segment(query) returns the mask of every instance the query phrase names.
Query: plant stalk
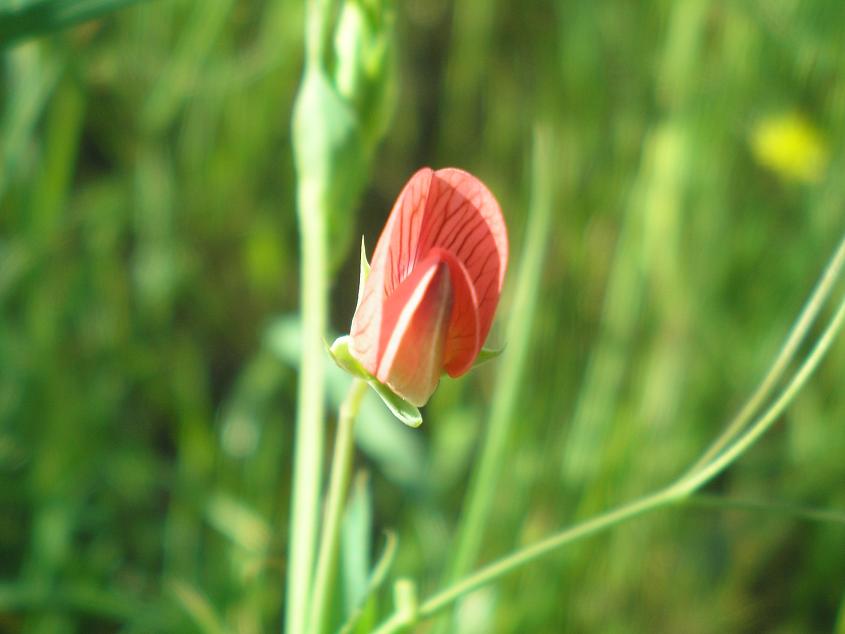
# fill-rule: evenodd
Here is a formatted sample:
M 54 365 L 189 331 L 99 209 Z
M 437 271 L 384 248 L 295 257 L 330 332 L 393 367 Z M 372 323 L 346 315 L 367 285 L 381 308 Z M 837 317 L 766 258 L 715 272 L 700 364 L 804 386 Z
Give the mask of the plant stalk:
M 328 307 L 328 269 L 327 220 L 329 215 L 327 186 L 307 167 L 297 173 L 297 208 L 300 236 L 300 297 L 302 328 L 300 371 L 297 393 L 297 413 L 294 449 L 287 578 L 286 585 L 285 631 L 289 634 L 302 634 L 306 630 L 317 535 L 323 461 L 324 427 L 324 360 L 323 339 L 326 330 Z M 324 68 L 337 0 L 308 0 L 305 19 L 306 77 L 310 68 Z M 305 150 L 297 145 L 294 140 L 294 154 L 305 155 Z
M 687 473 L 692 474 L 707 464 L 723 450 L 747 425 L 754 415 L 767 400 L 778 383 L 824 304 L 829 297 L 845 263 L 845 236 L 841 241 L 797 319 L 790 330 L 786 340 L 763 380 L 729 425 L 690 468 Z
M 770 428 L 803 387 L 831 346 L 845 319 L 845 298 L 843 298 L 837 308 L 835 315 L 791 380 L 779 396 L 765 411 L 735 442 L 698 470 L 680 478 L 674 488 L 680 488 L 686 495 L 691 494 L 727 468 L 737 459 Z
M 305 633 L 316 544 L 323 458 L 324 432 L 324 356 L 323 337 L 326 329 L 327 313 L 327 262 L 325 198 L 317 188 L 308 186 L 308 181 L 301 176 L 298 203 L 301 251 L 301 293 L 302 345 L 298 386 L 291 510 L 290 515 L 291 530 L 289 542 L 286 596 L 286 631 L 290 634 Z
M 332 598 L 337 567 L 339 538 L 345 502 L 351 476 L 354 453 L 354 426 L 362 399 L 367 389 L 367 382 L 354 378 L 339 412 L 331 475 L 327 495 L 315 578 L 309 620 L 309 631 L 313 634 L 322 634 L 326 626 L 326 617 Z
M 551 132 L 547 126 L 537 126 L 533 141 L 531 200 L 529 221 L 511 314 L 506 332 L 507 347 L 504 354 L 483 446 L 480 452 L 466 497 L 465 508 L 460 521 L 453 557 L 445 582 L 452 582 L 469 572 L 476 562 L 498 485 L 502 463 L 505 457 L 512 428 L 518 417 L 514 415 L 527 359 L 548 240 L 553 200 L 553 154 Z
M 536 560 L 561 546 L 592 535 L 648 512 L 687 500 L 697 491 L 730 466 L 769 429 L 801 390 L 826 354 L 845 322 L 845 298 L 843 298 L 831 320 L 791 380 L 772 404 L 727 448 L 697 470 L 685 473 L 666 488 L 564 530 L 488 565 L 439 592 L 421 604 L 414 618 L 421 619 L 428 618 L 472 591 L 513 571 L 517 568 Z M 391 634 L 411 624 L 397 612 L 375 630 L 375 634 Z M 733 421 L 727 429 L 734 427 Z

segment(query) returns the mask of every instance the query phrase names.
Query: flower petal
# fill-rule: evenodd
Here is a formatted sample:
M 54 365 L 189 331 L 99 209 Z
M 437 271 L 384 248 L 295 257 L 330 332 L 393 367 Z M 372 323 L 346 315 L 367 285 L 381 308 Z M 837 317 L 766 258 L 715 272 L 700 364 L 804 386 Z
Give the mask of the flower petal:
M 409 292 L 393 297 L 412 275 L 418 284 L 417 269 L 437 252 L 435 259 L 449 266 L 453 309 L 442 357 L 442 370 L 455 377 L 469 370 L 489 332 L 500 295 L 508 258 L 507 233 L 499 205 L 486 187 L 475 177 L 459 169 L 451 168 L 434 171 L 424 168 L 414 174 L 400 193 L 373 253 L 370 275 L 361 294 L 351 328 L 352 342 L 350 350 L 368 371 L 377 376 L 387 350 L 387 342 L 395 328 L 384 320 L 397 318 L 399 302 L 407 300 Z
M 435 247 L 431 252 L 436 254 L 449 265 L 453 295 L 453 307 L 444 351 L 443 368 L 451 377 L 461 376 L 471 368 L 482 344 L 477 296 L 469 273 L 463 264 L 449 252 Z
M 429 168 L 422 168 L 415 173 L 404 187 L 392 210 L 387 224 L 380 237 L 373 255 L 372 269 L 377 265 L 377 258 L 384 258 L 384 261 L 378 261 L 378 265 L 385 268 L 385 293 L 389 296 L 410 273 L 418 260 L 426 256 L 428 252 L 421 252 L 418 245 L 421 230 L 427 211 L 430 189 L 435 172 Z
M 508 244 L 506 228 L 498 203 L 484 184 L 467 172 L 452 167 L 436 171 L 431 181 L 424 217 L 417 245 L 417 253 L 424 254 L 437 246 L 448 251 L 460 261 L 469 275 L 477 300 L 480 332 L 477 352 L 483 344 L 490 330 L 502 287 L 508 259 Z
M 418 264 L 410 274 L 384 303 L 381 338 L 379 345 L 382 351 L 376 377 L 405 399 L 417 406 L 425 404 L 437 386 L 442 370 L 448 330 L 452 315 L 453 301 L 452 275 L 448 261 L 443 259 L 440 252 L 435 252 Z
M 382 329 L 381 325 L 383 304 L 386 299 L 407 276 L 413 267 L 417 252 L 416 247 L 430 184 L 434 172 L 429 168 L 422 168 L 415 173 L 402 190 L 393 208 L 376 246 L 370 263 L 371 271 L 360 297 L 351 328 L 353 354 L 371 374 L 376 374 L 383 348 L 379 346 Z

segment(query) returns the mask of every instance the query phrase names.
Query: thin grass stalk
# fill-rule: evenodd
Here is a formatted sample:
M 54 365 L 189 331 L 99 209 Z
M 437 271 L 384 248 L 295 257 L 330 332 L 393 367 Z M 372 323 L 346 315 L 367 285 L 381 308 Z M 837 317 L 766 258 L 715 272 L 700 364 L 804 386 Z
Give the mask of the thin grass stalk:
M 686 473 L 690 474 L 699 470 L 723 450 L 747 425 L 754 415 L 769 398 L 792 360 L 800 345 L 832 291 L 845 263 L 845 237 L 843 237 L 812 293 L 791 329 L 775 360 L 764 378 L 750 398 L 745 403 L 740 411 L 723 432 L 708 448 Z
M 710 462 L 691 474 L 682 477 L 674 487 L 687 494 L 692 493 L 720 473 L 737 459 L 769 429 L 803 387 L 831 346 L 845 319 L 845 297 L 838 306 L 834 316 L 796 373 L 781 394 L 757 420 L 732 444 Z
M 845 297 L 842 298 L 833 317 L 790 381 L 773 402 L 741 435 L 720 454 L 697 471 L 683 475 L 663 489 L 564 530 L 488 565 L 442 590 L 422 603 L 414 615 L 415 622 L 432 616 L 469 593 L 565 545 L 613 527 L 640 515 L 687 500 L 702 487 L 724 471 L 740 457 L 767 431 L 795 398 L 827 353 L 845 321 Z M 395 613 L 375 630 L 375 634 L 390 634 L 410 625 L 406 615 Z
M 497 489 L 501 465 L 506 456 L 508 439 L 516 417 L 515 412 L 523 376 L 538 297 L 543 264 L 548 240 L 552 203 L 552 169 L 554 164 L 551 147 L 551 133 L 548 128 L 539 127 L 535 130 L 531 165 L 532 175 L 532 199 L 520 270 L 505 339 L 507 347 L 502 359 L 485 440 L 469 487 L 456 541 L 455 553 L 447 578 L 452 581 L 467 573 L 476 561 Z

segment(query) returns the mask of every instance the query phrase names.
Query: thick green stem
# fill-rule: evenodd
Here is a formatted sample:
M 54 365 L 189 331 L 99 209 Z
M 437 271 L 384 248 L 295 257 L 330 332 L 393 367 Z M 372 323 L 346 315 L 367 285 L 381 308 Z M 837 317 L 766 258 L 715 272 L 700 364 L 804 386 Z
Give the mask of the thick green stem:
M 328 272 L 327 219 L 329 215 L 327 185 L 320 180 L 316 165 L 299 165 L 298 174 L 297 207 L 300 236 L 300 294 L 302 329 L 300 371 L 298 387 L 292 492 L 286 594 L 285 631 L 291 634 L 301 634 L 306 631 L 317 536 L 323 460 L 324 428 L 324 361 L 323 339 L 326 331 L 328 295 Z M 306 9 L 306 75 L 309 67 L 323 68 L 331 30 L 332 16 L 336 2 L 332 0 L 309 0 Z M 296 146 L 296 138 L 294 150 L 298 157 L 307 156 L 306 148 Z
M 325 620 L 332 597 L 337 566 L 339 539 L 344 507 L 352 469 L 354 453 L 354 425 L 362 399 L 367 389 L 367 383 L 355 378 L 343 403 L 340 407 L 329 488 L 327 494 L 320 545 L 309 619 L 309 631 L 313 634 L 322 634 L 326 626 Z
M 337 11 L 337 0 L 308 0 L 306 11 L 306 59 L 308 64 L 312 64 L 325 69 L 327 51 L 331 43 L 331 37 L 335 15 Z
M 327 263 L 325 198 L 318 187 L 314 186 L 301 174 L 298 198 L 301 252 L 301 311 L 302 327 L 300 372 L 298 384 L 293 483 L 286 597 L 286 631 L 290 634 L 300 634 L 305 632 L 317 535 L 324 438 L 324 338 L 327 316 Z

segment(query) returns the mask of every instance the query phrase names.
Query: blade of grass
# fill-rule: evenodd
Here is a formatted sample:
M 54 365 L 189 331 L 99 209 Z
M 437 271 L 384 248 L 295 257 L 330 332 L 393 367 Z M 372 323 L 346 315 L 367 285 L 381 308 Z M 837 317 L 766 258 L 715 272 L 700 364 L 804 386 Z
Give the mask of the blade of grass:
M 98 587 L 75 583 L 53 588 L 45 585 L 16 581 L 0 584 L 0 612 L 7 614 L 26 611 L 40 611 L 49 607 L 58 607 L 83 614 L 125 622 L 137 620 L 148 607 L 131 595 Z
M 233 0 L 215 0 L 217 1 L 199 3 L 195 6 L 187 23 L 180 34 L 178 44 L 166 67 L 161 70 L 159 77 L 144 106 L 141 118 L 152 130 L 161 130 L 167 126 L 186 98 L 194 94 L 197 84 L 203 76 L 208 56 L 225 25 L 232 8 Z
M 169 588 L 178 604 L 192 620 L 200 632 L 207 634 L 226 634 L 228 630 L 209 599 L 196 588 L 186 582 L 178 580 L 172 580 L 169 584 Z
M 380 587 L 386 578 L 395 558 L 397 545 L 398 541 L 394 533 L 391 531 L 386 533 L 386 541 L 382 554 L 377 563 L 370 576 L 366 587 L 363 593 L 363 600 L 361 604 L 356 607 L 350 615 L 347 621 L 339 629 L 340 634 L 350 634 L 354 629 L 364 614 L 367 605 L 370 601 L 373 595 Z
M 66 575 L 74 555 L 74 537 L 84 514 L 83 490 L 88 486 L 85 471 L 73 468 L 85 455 L 84 450 L 72 443 L 77 433 L 90 433 L 89 421 L 79 414 L 80 410 L 65 404 L 53 396 L 46 396 L 40 433 L 33 445 L 37 448 L 27 485 L 40 494 L 35 497 L 30 532 L 32 538 L 21 576 L 34 584 L 54 585 Z M 44 261 L 55 254 L 49 247 L 66 228 L 64 211 L 75 175 L 85 108 L 84 93 L 75 78 L 67 77 L 57 88 L 47 109 L 43 156 L 28 207 L 26 232 L 29 248 Z M 27 624 L 34 631 L 59 631 L 69 627 L 74 617 L 60 608 L 49 608 L 34 613 Z M 56 351 L 61 317 L 58 313 L 30 322 L 38 325 L 39 344 Z M 65 374 L 54 379 L 52 395 L 75 389 L 75 377 Z M 67 280 L 59 266 L 43 277 L 43 281 L 58 287 Z M 37 314 L 39 304 L 35 298 L 29 308 L 32 316 Z
M 60 65 L 40 48 L 34 46 L 19 48 L 5 55 L 5 87 L 7 91 L 3 111 L 0 148 L 0 201 L 25 164 L 24 156 L 27 146 L 31 141 L 40 117 L 54 91 L 59 75 Z
M 547 127 L 540 126 L 535 130 L 531 168 L 532 172 L 531 209 L 517 284 L 506 334 L 506 346 L 491 408 L 490 423 L 468 491 L 465 506 L 466 510 L 461 519 L 454 554 L 447 578 L 453 580 L 465 574 L 475 564 L 489 518 L 491 505 L 496 494 L 498 479 L 507 449 L 507 441 L 516 418 L 515 413 L 531 338 L 532 326 L 537 305 L 545 255 L 547 249 L 553 197 L 553 152 L 551 132 Z
M 807 521 L 825 523 L 845 524 L 845 510 L 825 509 L 792 504 L 778 501 L 772 501 L 734 498 L 719 495 L 697 494 L 689 497 L 686 501 L 687 505 L 708 508 L 754 512 L 764 512 Z
M 23 39 L 48 34 L 88 20 L 102 17 L 112 12 L 143 0 L 40 0 L 0 10 L 0 49 Z

